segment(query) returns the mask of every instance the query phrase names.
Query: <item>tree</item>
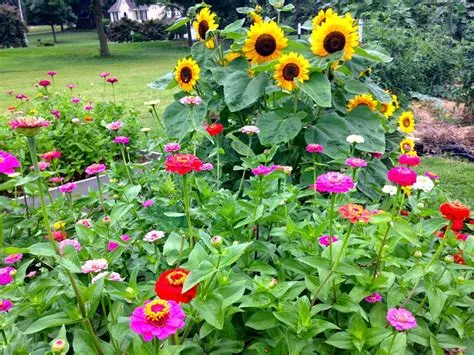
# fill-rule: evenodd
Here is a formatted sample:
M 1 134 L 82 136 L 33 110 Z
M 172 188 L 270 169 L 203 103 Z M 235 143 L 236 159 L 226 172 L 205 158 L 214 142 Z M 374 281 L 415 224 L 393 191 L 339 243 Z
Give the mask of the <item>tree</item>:
M 19 46 L 26 47 L 25 36 L 27 29 L 21 20 L 19 14 L 18 9 L 15 7 L 7 5 L 0 5 L 0 46 L 4 48 L 12 46 L 15 47 Z
M 50 25 L 52 30 L 54 43 L 56 40 L 56 34 L 54 26 L 63 24 L 67 22 L 75 21 L 76 17 L 73 12 L 71 7 L 66 0 L 31 0 L 28 7 L 28 15 L 29 23 L 34 24 L 43 24 Z
M 97 31 L 100 45 L 100 57 L 107 57 L 111 56 L 110 51 L 108 46 L 108 42 L 103 22 L 103 16 L 101 0 L 92 0 L 91 5 L 91 12 L 94 16 Z

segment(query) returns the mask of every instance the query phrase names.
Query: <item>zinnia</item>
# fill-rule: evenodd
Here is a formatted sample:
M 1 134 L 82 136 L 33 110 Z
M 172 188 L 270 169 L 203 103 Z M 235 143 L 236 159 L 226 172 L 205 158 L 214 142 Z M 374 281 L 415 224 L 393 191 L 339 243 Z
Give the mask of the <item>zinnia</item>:
M 224 129 L 224 125 L 218 123 L 214 123 L 210 125 L 206 127 L 205 126 L 206 131 L 212 136 L 214 136 L 218 135 L 222 133 Z
M 120 121 L 114 121 L 106 125 L 106 128 L 110 130 L 115 130 L 113 131 L 119 130 L 122 126 L 122 122 Z
M 91 220 L 89 219 L 81 219 L 76 222 L 76 224 L 81 225 L 87 228 L 91 228 L 92 224 Z
M 48 75 L 52 77 L 56 75 L 57 73 L 54 71 L 51 71 L 47 72 L 47 76 Z
M 38 169 L 41 171 L 43 171 L 50 167 L 50 163 L 41 161 L 39 162 L 38 163 Z M 34 170 L 34 166 L 30 166 L 30 170 Z
M 114 77 L 111 77 L 107 79 L 107 82 L 112 84 L 112 85 L 119 81 L 118 79 Z
M 12 307 L 13 307 L 13 303 L 9 300 L 7 299 L 3 299 L 5 300 L 0 300 L 0 312 L 9 312 Z
M 32 116 L 26 116 L 24 117 L 18 117 L 13 120 L 9 121 L 8 124 L 12 129 L 24 129 L 22 130 L 29 129 L 38 129 L 42 127 L 46 127 L 50 125 L 50 122 L 45 120 L 44 118 Z
M 346 193 L 353 189 L 355 185 L 351 177 L 347 175 L 336 172 L 328 172 L 328 173 L 318 176 L 315 184 L 309 187 L 314 188 L 319 192 L 338 193 Z
M 183 268 L 175 268 L 164 272 L 160 275 L 155 285 L 155 292 L 161 299 L 170 300 L 177 302 L 184 303 L 189 303 L 196 295 L 197 289 L 197 285 L 192 288 L 184 293 L 182 292 L 184 283 L 189 273 L 189 271 Z
M 199 96 L 185 96 L 179 100 L 180 103 L 184 105 L 200 105 L 202 102 L 202 98 Z
M 50 180 L 50 182 L 56 184 L 61 183 L 64 179 L 64 177 L 52 177 Z
M 54 109 L 50 111 L 51 114 L 55 116 L 56 119 L 60 119 L 60 117 L 61 115 L 59 110 L 55 109 Z
M 70 182 L 69 182 L 65 184 L 58 187 L 58 188 L 61 193 L 70 193 L 75 189 L 77 188 L 77 184 Z
M 108 244 L 107 248 L 109 252 L 111 252 L 116 249 L 119 245 L 117 242 L 113 241 L 109 241 Z
M 23 254 L 19 253 L 15 254 L 12 254 L 5 257 L 4 262 L 7 264 L 13 264 L 21 260 L 23 256 Z
M 324 149 L 322 145 L 316 144 L 311 143 L 306 146 L 306 151 L 310 153 L 319 153 L 323 152 Z
M 319 244 L 322 246 L 327 247 L 332 243 L 334 243 L 338 241 L 338 238 L 335 236 L 324 235 L 320 237 L 319 238 Z
M 64 231 L 61 230 L 57 231 L 52 231 L 52 235 L 54 240 L 57 240 L 55 241 L 60 242 L 67 238 L 67 233 Z M 47 234 L 46 239 L 49 239 L 49 237 Z
M 403 186 L 409 186 L 413 185 L 416 181 L 417 176 L 415 172 L 412 170 L 408 168 L 400 166 L 398 166 L 390 169 L 387 174 L 388 180 L 398 185 Z
M 412 188 L 416 190 L 421 190 L 425 192 L 425 193 L 429 192 L 434 188 L 434 184 L 432 180 L 429 177 L 418 175 L 416 179 L 416 180 L 415 184 L 413 184 Z
M 382 301 L 382 295 L 381 297 L 380 293 L 376 292 L 369 296 L 365 297 L 365 301 L 369 303 L 374 303 Z
M 432 180 L 438 180 L 440 178 L 439 175 L 438 175 L 434 173 L 429 171 L 425 171 L 424 175 L 428 177 Z
M 114 138 L 114 143 L 123 144 L 124 144 L 124 145 L 129 143 L 129 138 L 125 136 L 118 136 Z
M 463 220 L 469 218 L 470 213 L 470 209 L 468 207 L 461 203 L 457 201 L 453 202 L 449 202 L 441 204 L 440 209 L 441 214 L 447 219 L 452 221 L 457 220 Z
M 63 255 L 63 251 L 66 246 L 69 245 L 73 247 L 76 251 L 80 251 L 81 250 L 81 246 L 80 242 L 75 239 L 67 239 L 60 242 L 58 247 L 59 249 L 59 254 L 62 255 Z
M 172 142 L 170 143 L 165 144 L 164 149 L 164 151 L 168 153 L 173 152 L 179 151 L 181 148 L 180 144 Z
M 203 164 L 201 160 L 195 156 L 191 154 L 174 154 L 176 155 L 171 155 L 167 157 L 165 164 L 165 168 L 168 172 L 177 173 L 183 175 L 188 173 L 194 170 L 199 172 Z
M 200 171 L 208 171 L 213 169 L 213 167 L 212 163 L 205 163 L 201 166 Z
M 154 300 L 152 301 L 146 301 L 143 306 L 136 308 L 133 312 L 130 321 L 130 328 L 136 333 L 142 335 L 143 339 L 148 342 L 152 340 L 155 336 L 160 340 L 165 339 L 174 334 L 185 326 L 185 314 L 178 303 L 174 301 L 158 300 Z
M 382 192 L 386 194 L 388 194 L 392 196 L 395 196 L 397 192 L 397 187 L 396 187 L 392 185 L 384 185 L 382 189 Z
M 107 276 L 107 278 L 106 279 L 110 281 L 123 281 L 124 279 L 116 272 L 103 272 L 98 274 L 92 278 L 91 283 L 93 284 L 103 277 Z
M 9 175 L 15 173 L 14 169 L 20 167 L 20 163 L 18 159 L 13 155 L 7 152 L 0 150 L 0 173 L 3 174 Z
M 363 223 L 368 223 L 370 219 L 371 215 L 370 211 L 366 210 L 363 206 L 355 204 L 346 204 L 342 206 L 338 209 L 338 210 L 342 217 L 349 220 L 352 223 L 362 222 Z
M 8 266 L 9 267 L 0 268 L 0 285 L 3 286 L 13 282 L 13 276 L 16 272 L 16 269 L 12 267 Z
M 97 259 L 93 260 L 87 260 L 83 266 L 81 267 L 82 271 L 84 274 L 91 273 L 96 273 L 107 269 L 108 267 L 108 263 L 106 259 Z
M 346 141 L 350 144 L 360 144 L 365 142 L 365 140 L 362 136 L 358 135 L 349 135 L 348 137 L 347 135 Z
M 417 166 L 420 164 L 421 160 L 419 156 L 415 155 L 412 155 L 404 154 L 399 157 L 399 163 L 402 165 L 413 166 Z
M 99 73 L 100 77 L 105 78 L 109 76 L 110 76 L 111 73 L 109 72 L 102 72 L 100 75 Z
M 392 308 L 388 310 L 386 317 L 388 323 L 398 331 L 402 331 L 411 329 L 416 327 L 417 323 L 415 317 L 407 310 L 403 308 Z
M 346 159 L 345 164 L 355 169 L 368 166 L 367 165 L 367 163 L 364 159 L 353 157 Z
M 145 241 L 153 243 L 154 242 L 164 237 L 165 235 L 166 234 L 162 231 L 159 231 L 153 230 L 147 233 L 146 233 L 143 239 Z
M 37 83 L 41 86 L 46 88 L 46 87 L 51 85 L 51 81 L 49 80 L 42 80 Z
M 248 135 L 258 134 L 260 133 L 260 129 L 256 126 L 250 125 L 249 125 L 242 127 L 240 130 L 240 132 Z
M 106 170 L 106 166 L 103 164 L 92 164 L 85 169 L 86 174 L 91 175 L 98 174 Z
M 142 204 L 143 207 L 146 208 L 150 207 L 154 204 L 154 200 L 145 200 Z
M 276 168 L 275 164 L 269 167 L 264 165 L 259 165 L 259 166 L 253 169 L 252 168 L 252 173 L 257 176 L 259 175 L 264 176 L 269 174 L 273 172 Z

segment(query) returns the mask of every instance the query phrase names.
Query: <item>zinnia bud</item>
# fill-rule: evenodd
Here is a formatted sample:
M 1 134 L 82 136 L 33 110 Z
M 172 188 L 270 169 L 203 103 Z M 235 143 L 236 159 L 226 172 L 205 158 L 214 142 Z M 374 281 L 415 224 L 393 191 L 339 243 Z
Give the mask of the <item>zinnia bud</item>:
M 54 341 L 51 348 L 53 353 L 56 354 L 60 354 L 64 351 L 65 347 L 65 341 L 62 339 L 58 339 Z
M 211 242 L 212 246 L 218 249 L 222 246 L 222 242 L 223 242 L 221 237 L 217 235 L 211 238 Z
M 446 255 L 444 259 L 445 262 L 449 264 L 452 263 L 453 263 L 454 259 L 453 256 L 449 255 Z
M 415 250 L 414 256 L 417 258 L 421 258 L 423 255 L 421 251 L 417 250 L 416 252 Z

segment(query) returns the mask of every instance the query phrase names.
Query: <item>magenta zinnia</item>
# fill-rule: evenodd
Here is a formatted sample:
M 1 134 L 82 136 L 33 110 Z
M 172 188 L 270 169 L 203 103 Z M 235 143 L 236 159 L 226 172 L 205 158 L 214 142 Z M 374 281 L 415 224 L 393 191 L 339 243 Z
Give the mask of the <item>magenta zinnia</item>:
M 58 187 L 59 191 L 62 193 L 71 193 L 76 187 L 77 189 L 77 184 L 70 182 L 68 183 L 67 183 Z
M 311 143 L 306 146 L 306 151 L 310 153 L 319 153 L 323 152 L 324 149 L 323 146 L 319 145 L 320 144 L 315 144 Z
M 411 312 L 403 308 L 390 308 L 387 313 L 386 318 L 389 324 L 394 327 L 398 331 L 402 331 L 411 329 L 416 327 L 417 323 L 415 317 L 411 313 Z
M 0 150 L 0 174 L 4 174 L 9 175 L 15 173 L 14 169 L 20 167 L 20 163 L 18 159 L 13 155 L 7 152 Z
M 170 300 L 160 300 L 146 301 L 143 306 L 136 308 L 133 312 L 130 321 L 130 326 L 133 331 L 143 337 L 144 341 L 150 342 L 155 337 L 161 340 L 165 339 L 174 334 L 185 326 L 185 314 L 177 302 Z
M 420 164 L 421 158 L 416 155 L 410 155 L 404 154 L 399 157 L 399 163 L 402 165 L 413 166 L 417 166 Z
M 310 187 L 315 188 L 318 192 L 341 193 L 346 193 L 353 189 L 355 185 L 351 177 L 347 175 L 336 172 L 329 172 L 318 177 L 315 184 Z
M 97 174 L 102 172 L 106 170 L 106 166 L 103 164 L 92 164 L 85 169 L 86 174 L 91 175 Z
M 353 157 L 346 159 L 345 163 L 346 165 L 356 169 L 358 168 L 365 167 L 367 166 L 367 162 L 364 159 Z
M 44 119 L 44 118 L 32 116 L 27 116 L 23 117 L 18 117 L 13 120 L 9 121 L 8 124 L 12 129 L 33 129 L 37 128 L 46 127 L 50 125 L 50 122 Z
M 123 144 L 125 145 L 129 143 L 129 138 L 125 136 L 118 136 L 114 138 L 114 143 Z
M 388 171 L 387 176 L 388 180 L 398 185 L 403 186 L 409 186 L 413 185 L 416 181 L 417 176 L 415 172 L 412 170 L 408 168 L 400 166 L 396 166 L 398 167 L 394 167 Z
M 260 165 L 257 167 L 252 169 L 252 173 L 257 176 L 260 175 L 262 176 L 267 175 L 273 172 L 276 168 L 274 165 L 269 167 L 268 166 Z

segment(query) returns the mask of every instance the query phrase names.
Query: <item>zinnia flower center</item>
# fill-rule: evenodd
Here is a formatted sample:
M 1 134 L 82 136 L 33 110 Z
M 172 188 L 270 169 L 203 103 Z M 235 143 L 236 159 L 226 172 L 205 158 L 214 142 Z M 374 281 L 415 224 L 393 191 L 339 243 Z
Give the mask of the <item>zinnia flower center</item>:
M 268 56 L 272 54 L 276 50 L 277 44 L 275 39 L 272 35 L 268 34 L 261 34 L 257 39 L 255 45 L 255 49 L 257 53 L 263 56 Z
M 208 22 L 205 20 L 203 20 L 199 22 L 198 29 L 199 34 L 201 38 L 202 39 L 204 40 L 206 36 L 206 34 L 209 28 Z
M 0 164 L 4 162 L 5 160 L 5 158 L 1 157 L 0 158 Z
M 166 277 L 169 284 L 177 286 L 183 285 L 186 279 L 187 275 L 185 272 L 181 271 L 174 271 L 169 274 Z
M 177 156 L 176 159 L 179 163 L 183 163 L 183 164 L 188 162 L 189 160 L 189 158 L 185 156 Z
M 165 300 L 156 300 L 150 302 L 145 305 L 144 310 L 147 322 L 151 323 L 155 326 L 160 327 L 164 326 L 169 318 L 171 305 Z
M 344 34 L 338 31 L 336 31 L 329 33 L 325 38 L 323 44 L 324 49 L 329 53 L 334 53 L 340 51 L 345 48 L 346 40 Z
M 185 83 L 189 83 L 191 81 L 192 77 L 192 72 L 191 68 L 187 67 L 185 67 L 181 69 L 180 76 L 181 80 Z
M 293 79 L 299 75 L 300 71 L 300 70 L 297 64 L 294 63 L 290 63 L 285 65 L 282 71 L 282 74 L 285 80 L 289 81 L 293 81 Z

